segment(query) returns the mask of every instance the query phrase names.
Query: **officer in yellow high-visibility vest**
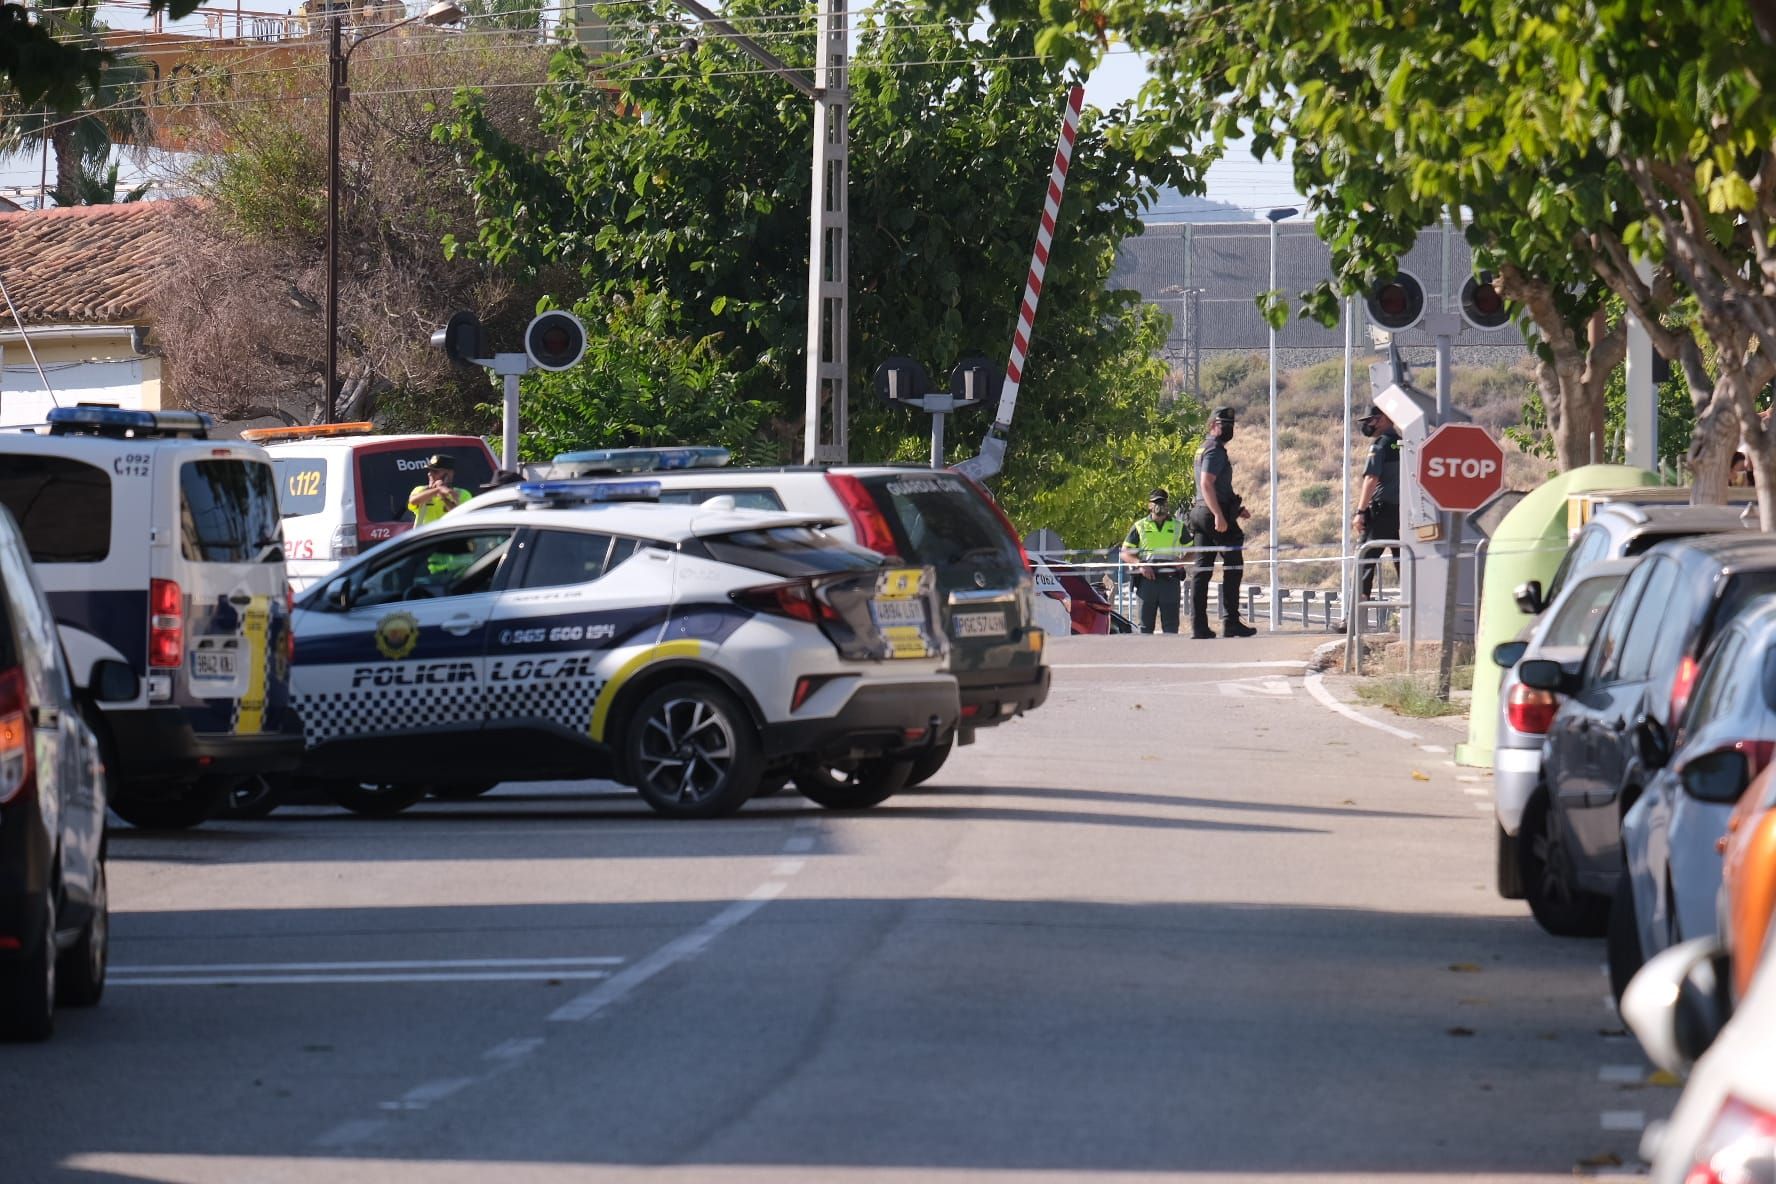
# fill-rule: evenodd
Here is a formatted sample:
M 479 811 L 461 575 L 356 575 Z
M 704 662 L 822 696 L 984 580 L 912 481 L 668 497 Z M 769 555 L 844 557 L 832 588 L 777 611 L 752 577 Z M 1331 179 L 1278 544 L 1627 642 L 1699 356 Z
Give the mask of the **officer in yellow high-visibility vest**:
M 1135 522 L 1128 533 L 1122 548 L 1122 560 L 1134 568 L 1136 590 L 1140 605 L 1140 628 L 1143 633 L 1154 634 L 1156 621 L 1166 632 L 1177 634 L 1180 630 L 1180 608 L 1188 530 L 1184 523 L 1171 515 L 1168 492 L 1161 487 L 1150 491 L 1147 515 Z
M 433 454 L 427 461 L 427 483 L 410 491 L 408 510 L 413 514 L 415 526 L 424 526 L 439 519 L 451 510 L 474 496 L 470 491 L 454 486 L 455 462 L 451 454 Z

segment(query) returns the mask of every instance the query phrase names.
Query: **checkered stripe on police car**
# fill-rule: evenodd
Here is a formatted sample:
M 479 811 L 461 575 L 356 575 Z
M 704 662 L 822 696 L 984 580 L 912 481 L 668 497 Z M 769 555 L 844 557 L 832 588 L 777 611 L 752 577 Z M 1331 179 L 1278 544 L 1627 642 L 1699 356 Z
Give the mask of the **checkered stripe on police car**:
M 392 686 L 297 695 L 295 704 L 302 718 L 308 745 L 313 746 L 344 737 L 408 731 L 457 723 L 480 722 L 483 714 L 483 687 L 473 681 L 455 684 L 412 686 Z
M 490 721 L 527 720 L 546 720 L 576 732 L 585 732 L 589 727 L 594 706 L 600 691 L 606 683 L 605 679 L 576 678 L 570 679 L 494 684 L 487 689 L 487 715 Z

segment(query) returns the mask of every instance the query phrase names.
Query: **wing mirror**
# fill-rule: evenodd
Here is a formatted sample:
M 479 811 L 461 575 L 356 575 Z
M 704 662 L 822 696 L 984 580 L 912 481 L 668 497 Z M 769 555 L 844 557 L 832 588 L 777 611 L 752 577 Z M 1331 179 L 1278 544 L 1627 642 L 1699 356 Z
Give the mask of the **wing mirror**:
M 1513 601 L 1525 615 L 1538 616 L 1546 609 L 1542 584 L 1539 580 L 1529 580 L 1517 586 L 1513 593 Z
M 1515 640 L 1502 643 L 1495 647 L 1492 654 L 1493 661 L 1498 666 L 1507 670 L 1516 665 L 1528 648 L 1528 642 L 1523 640 Z
M 1526 659 L 1517 664 L 1517 678 L 1525 687 L 1552 692 L 1567 692 L 1569 677 L 1559 662 L 1549 659 Z
M 106 659 L 95 663 L 92 669 L 89 686 L 94 700 L 101 703 L 120 703 L 134 701 L 140 693 L 140 680 L 132 668 L 124 662 Z
M 1642 766 L 1649 770 L 1660 770 L 1669 762 L 1671 755 L 1670 737 L 1663 725 L 1650 716 L 1642 715 L 1635 722 L 1632 738 L 1637 758 Z
M 1621 1014 L 1651 1060 L 1661 1068 L 1678 1075 L 1685 1074 L 1709 1047 L 1731 1016 L 1730 961 L 1715 937 L 1690 940 L 1661 952 L 1648 961 L 1629 983 L 1622 997 Z
M 323 594 L 322 603 L 335 610 L 349 610 L 356 598 L 356 594 L 350 579 L 342 577 L 330 583 Z
M 1750 767 L 1744 752 L 1738 746 L 1730 746 L 1701 753 L 1683 762 L 1679 771 L 1679 781 L 1685 791 L 1700 801 L 1718 804 L 1733 804 L 1741 796 L 1750 778 Z

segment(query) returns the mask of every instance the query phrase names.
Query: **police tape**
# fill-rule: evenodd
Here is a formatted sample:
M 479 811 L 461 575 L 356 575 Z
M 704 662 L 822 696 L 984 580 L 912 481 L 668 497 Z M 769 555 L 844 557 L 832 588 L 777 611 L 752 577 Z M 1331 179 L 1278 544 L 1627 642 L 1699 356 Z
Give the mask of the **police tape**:
M 1191 546 L 1180 549 L 1175 558 L 1156 558 L 1133 562 L 1103 558 L 1104 551 L 1029 552 L 1032 562 L 1075 570 L 1102 570 L 1111 571 L 1142 566 L 1190 566 L 1194 557 L 1209 553 L 1246 552 L 1244 562 L 1247 567 L 1268 565 L 1272 561 L 1249 546 Z M 1361 551 L 1281 558 L 1274 561 L 1280 566 L 1362 561 L 1375 561 L 1378 554 L 1391 550 L 1396 545 L 1405 550 L 1410 549 L 1406 540 L 1378 540 Z M 1565 546 L 1482 548 L 1463 545 L 1460 562 L 1472 562 L 1478 553 L 1489 559 L 1504 556 L 1514 557 L 1541 554 L 1555 556 L 1564 555 L 1569 548 Z M 1307 544 L 1293 544 L 1278 548 L 1282 550 L 1305 550 L 1312 546 Z M 1073 555 L 1091 556 L 1091 559 L 1074 559 Z M 1392 554 L 1386 554 L 1387 561 L 1392 562 Z

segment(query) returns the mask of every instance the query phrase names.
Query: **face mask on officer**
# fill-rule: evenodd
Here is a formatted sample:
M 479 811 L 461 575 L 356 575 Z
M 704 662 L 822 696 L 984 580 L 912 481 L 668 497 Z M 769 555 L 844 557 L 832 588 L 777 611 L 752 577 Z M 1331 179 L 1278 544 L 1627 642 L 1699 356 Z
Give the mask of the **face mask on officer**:
M 1360 428 L 1361 434 L 1365 437 L 1374 437 L 1377 433 L 1377 424 L 1375 420 L 1371 418 L 1366 418 L 1360 422 Z

